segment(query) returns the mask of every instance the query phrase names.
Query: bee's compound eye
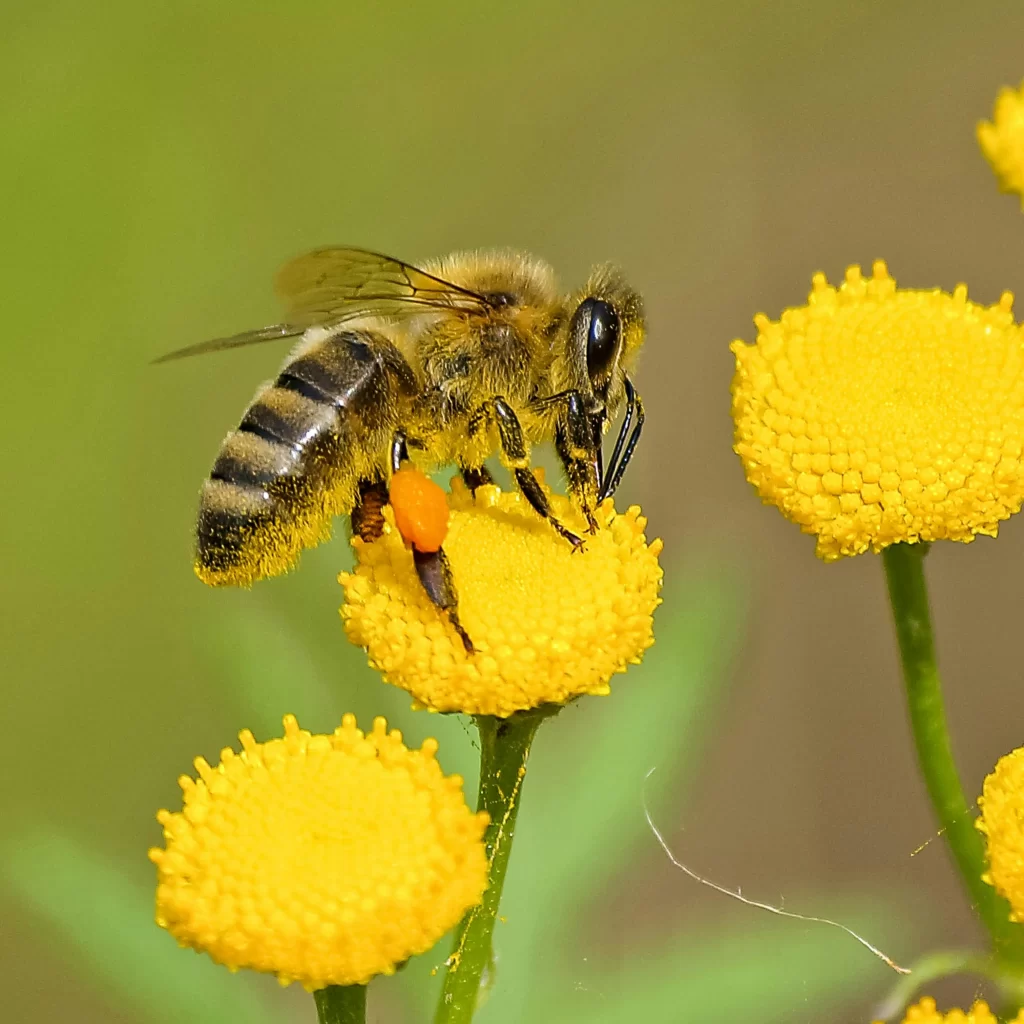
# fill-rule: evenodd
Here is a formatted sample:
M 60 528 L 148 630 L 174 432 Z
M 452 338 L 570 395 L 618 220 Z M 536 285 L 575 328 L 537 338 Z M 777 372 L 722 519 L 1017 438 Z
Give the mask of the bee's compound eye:
M 615 357 L 619 338 L 619 318 L 614 308 L 606 301 L 594 298 L 587 298 L 580 305 L 574 315 L 573 333 L 582 340 L 582 335 L 585 330 L 587 370 L 592 381 L 596 382 L 607 376 Z

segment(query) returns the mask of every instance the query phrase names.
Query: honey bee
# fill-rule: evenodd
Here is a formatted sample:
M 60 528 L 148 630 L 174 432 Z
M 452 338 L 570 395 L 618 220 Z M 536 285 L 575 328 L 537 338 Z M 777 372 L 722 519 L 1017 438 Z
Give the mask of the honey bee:
M 568 295 L 559 290 L 551 267 L 534 257 L 506 251 L 459 253 L 425 263 L 421 269 L 385 255 L 354 248 L 318 248 L 286 264 L 277 274 L 276 289 L 288 307 L 284 322 L 187 347 L 157 361 L 301 335 L 276 378 L 260 387 L 237 428 L 227 435 L 202 490 L 196 530 L 195 572 L 208 585 L 247 585 L 291 568 L 302 550 L 328 538 L 334 516 L 349 514 L 355 534 L 369 541 L 381 535 L 390 476 L 409 458 L 423 470 L 454 462 L 472 489 L 491 481 L 484 460 L 497 451 L 532 508 L 576 549 L 584 540 L 556 519 L 530 465 L 530 445 L 553 439 L 572 497 L 593 533 L 597 503 L 615 491 L 634 452 L 644 421 L 644 409 L 630 376 L 646 333 L 641 299 L 612 267 L 595 268 L 583 289 Z M 458 621 L 456 588 L 443 552 L 413 551 L 419 576 L 434 603 L 446 612 L 470 651 L 473 647 Z M 604 464 L 601 439 L 621 407 L 626 408 L 610 460 Z

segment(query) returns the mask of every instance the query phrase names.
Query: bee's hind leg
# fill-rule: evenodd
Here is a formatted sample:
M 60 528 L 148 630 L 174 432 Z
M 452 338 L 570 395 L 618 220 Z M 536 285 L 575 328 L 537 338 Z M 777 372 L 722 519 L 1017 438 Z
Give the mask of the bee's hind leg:
M 468 655 L 474 653 L 474 647 L 470 638 L 461 624 L 458 613 L 458 599 L 449 561 L 442 547 L 432 552 L 425 552 L 413 547 L 413 558 L 417 574 L 423 586 L 434 605 L 447 614 L 450 621 L 461 639 Z
M 412 543 L 413 559 L 418 578 L 431 601 L 438 609 L 445 612 L 464 645 L 467 654 L 474 654 L 474 647 L 459 618 L 457 592 L 449 562 L 442 546 L 432 551 L 422 551 Z M 390 451 L 392 472 L 396 473 L 409 458 L 407 437 L 403 430 L 397 430 L 394 435 Z M 388 485 L 384 484 L 384 502 L 388 500 Z
M 548 499 L 528 464 L 528 454 L 521 425 L 514 411 L 505 399 L 498 397 L 489 402 L 489 409 L 497 423 L 502 452 L 512 471 L 518 486 L 534 510 L 551 524 L 553 528 L 577 550 L 583 547 L 583 539 L 566 528 L 552 513 Z

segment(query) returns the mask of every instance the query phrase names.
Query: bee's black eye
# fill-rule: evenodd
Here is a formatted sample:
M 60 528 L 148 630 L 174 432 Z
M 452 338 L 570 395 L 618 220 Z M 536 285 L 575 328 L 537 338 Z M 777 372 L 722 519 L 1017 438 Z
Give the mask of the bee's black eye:
M 610 370 L 617 351 L 620 327 L 618 314 L 608 302 L 594 298 L 587 298 L 580 304 L 573 317 L 572 336 L 581 345 L 585 338 L 588 375 L 595 384 L 605 378 Z

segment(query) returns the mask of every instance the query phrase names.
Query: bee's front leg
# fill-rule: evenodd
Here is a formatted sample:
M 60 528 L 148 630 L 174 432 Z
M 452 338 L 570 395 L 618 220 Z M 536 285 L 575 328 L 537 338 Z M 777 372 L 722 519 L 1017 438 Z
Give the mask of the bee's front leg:
M 555 438 L 556 450 L 564 466 L 570 490 L 587 519 L 588 530 L 592 535 L 599 528 L 593 513 L 597 503 L 602 474 L 601 421 L 587 413 L 583 398 L 577 390 L 565 393 L 564 412 L 557 425 Z
M 565 471 L 570 491 L 587 520 L 589 533 L 595 533 L 598 527 L 594 514 L 602 484 L 603 473 L 601 439 L 603 417 L 588 414 L 584 398 L 578 390 L 568 390 L 536 401 L 531 408 L 560 407 L 555 433 L 555 446 Z
M 568 529 L 553 516 L 547 497 L 529 466 L 529 453 L 520 422 L 514 410 L 503 397 L 494 397 L 480 414 L 493 416 L 497 424 L 502 455 L 512 472 L 521 491 L 536 512 L 551 523 L 552 527 L 576 549 L 582 548 L 583 542 L 580 537 Z

